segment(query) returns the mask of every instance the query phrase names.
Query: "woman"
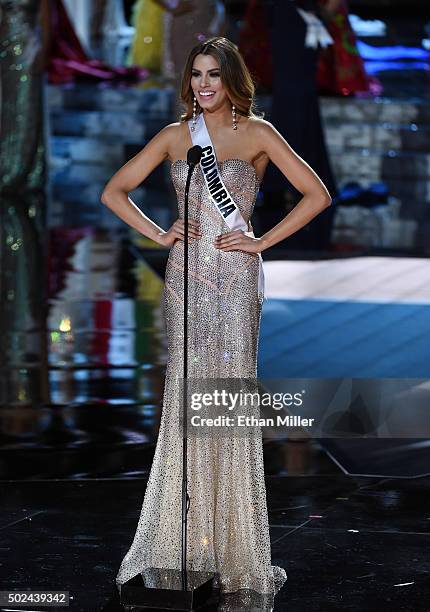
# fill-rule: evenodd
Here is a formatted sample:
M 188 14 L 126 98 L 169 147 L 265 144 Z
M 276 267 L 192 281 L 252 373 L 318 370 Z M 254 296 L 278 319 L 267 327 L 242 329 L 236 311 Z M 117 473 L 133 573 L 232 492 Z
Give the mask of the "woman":
M 210 198 L 202 165 L 195 169 L 190 189 L 189 214 L 189 302 L 188 345 L 190 378 L 256 378 L 258 338 L 263 296 L 260 283 L 260 253 L 301 228 L 331 203 L 330 197 L 323 183 L 313 171 L 290 147 L 271 124 L 255 116 L 253 109 L 254 87 L 245 63 L 234 44 L 222 37 L 215 37 L 196 46 L 188 57 L 183 76 L 181 95 L 186 110 L 183 121 L 166 126 L 132 159 L 111 178 L 102 195 L 102 202 L 131 226 L 170 250 L 166 271 L 163 299 L 169 350 L 161 424 L 153 463 L 133 544 L 123 560 L 117 578 L 118 586 L 148 568 L 181 568 L 181 498 L 182 440 L 179 430 L 180 379 L 182 375 L 183 338 L 182 334 L 183 294 L 184 191 L 187 173 L 187 152 L 200 128 L 206 126 L 218 160 L 219 175 L 236 204 L 245 224 L 249 223 L 259 186 L 270 159 L 304 195 L 294 211 L 259 239 L 243 229 L 232 229 Z M 261 435 L 244 438 L 218 438 L 190 437 L 188 447 L 188 489 L 191 500 L 188 522 L 187 569 L 216 572 L 219 587 L 223 593 L 250 592 L 273 595 L 286 580 L 285 570 L 271 564 Z M 179 217 L 167 231 L 159 227 L 134 205 L 128 196 L 164 160 L 171 161 L 171 176 L 178 195 Z

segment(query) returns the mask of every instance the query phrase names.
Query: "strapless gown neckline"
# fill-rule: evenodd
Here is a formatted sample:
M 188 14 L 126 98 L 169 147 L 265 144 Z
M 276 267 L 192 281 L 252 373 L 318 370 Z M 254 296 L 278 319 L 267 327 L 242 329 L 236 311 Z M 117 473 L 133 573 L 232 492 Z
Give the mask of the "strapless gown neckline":
M 218 165 L 223 165 L 230 162 L 239 162 L 244 164 L 254 171 L 255 177 L 259 185 L 261 181 L 253 164 L 247 161 L 240 158 L 228 158 L 226 159 L 221 161 L 217 161 Z M 183 159 L 178 159 L 171 162 L 171 168 L 178 163 L 183 163 L 187 164 L 187 160 Z

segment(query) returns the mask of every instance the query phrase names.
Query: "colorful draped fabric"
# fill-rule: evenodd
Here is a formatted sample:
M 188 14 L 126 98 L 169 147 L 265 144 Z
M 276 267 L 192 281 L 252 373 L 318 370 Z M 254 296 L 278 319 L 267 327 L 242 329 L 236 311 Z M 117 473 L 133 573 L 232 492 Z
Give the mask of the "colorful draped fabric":
M 48 71 L 49 81 L 56 84 L 70 82 L 76 78 L 105 81 L 129 81 L 133 82 L 143 80 L 148 77 L 148 71 L 143 68 L 136 66 L 125 67 L 121 66 L 111 66 L 99 60 L 89 59 L 80 42 L 71 23 L 66 10 L 61 0 L 50 0 L 50 27 L 55 36 L 51 36 L 48 57 Z
M 348 18 L 348 9 L 346 0 L 341 0 L 338 9 L 326 22 L 326 26 L 335 43 L 321 50 L 317 68 L 317 82 L 320 93 L 344 95 L 350 95 L 358 91 L 363 92 L 370 90 L 371 81 L 366 73 L 363 61 L 359 53 L 356 42 L 356 37 Z M 319 0 L 319 5 L 325 7 L 327 0 Z

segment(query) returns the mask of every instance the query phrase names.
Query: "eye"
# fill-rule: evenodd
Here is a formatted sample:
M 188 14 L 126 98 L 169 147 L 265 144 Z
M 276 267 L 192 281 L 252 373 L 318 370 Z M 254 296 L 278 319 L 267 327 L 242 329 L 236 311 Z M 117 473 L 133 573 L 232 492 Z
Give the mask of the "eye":
M 210 75 L 212 77 L 218 77 L 220 76 L 220 72 L 211 72 Z

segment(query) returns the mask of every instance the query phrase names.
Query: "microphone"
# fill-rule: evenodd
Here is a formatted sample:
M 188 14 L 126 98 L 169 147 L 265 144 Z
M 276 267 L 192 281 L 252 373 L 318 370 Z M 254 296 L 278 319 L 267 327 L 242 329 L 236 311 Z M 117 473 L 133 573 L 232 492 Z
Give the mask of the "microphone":
M 199 165 L 202 155 L 203 151 L 201 146 L 197 145 L 195 145 L 188 150 L 187 155 L 187 163 L 190 167 L 190 169 L 195 167 L 198 163 Z

